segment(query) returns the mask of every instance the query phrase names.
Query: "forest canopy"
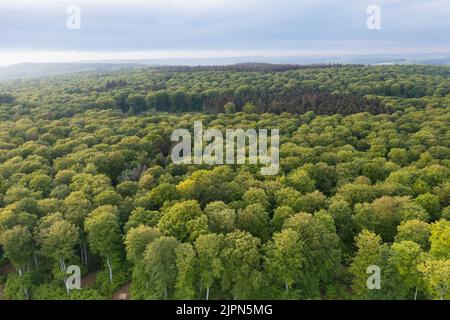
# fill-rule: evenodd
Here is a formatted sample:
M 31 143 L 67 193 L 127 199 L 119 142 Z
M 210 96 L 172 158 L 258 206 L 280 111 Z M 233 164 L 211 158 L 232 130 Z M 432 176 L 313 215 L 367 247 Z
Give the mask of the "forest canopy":
M 450 135 L 450 66 L 373 66 L 347 65 L 299 66 L 250 64 L 225 67 L 169 67 L 99 73 L 88 73 L 0 83 L 0 294 L 5 299 L 109 299 L 125 285 L 132 299 L 450 299 L 450 183 L 449 179 Z M 170 138 L 176 128 L 193 129 L 194 121 L 202 121 L 205 126 L 223 131 L 228 128 L 280 128 L 280 173 L 276 176 L 262 176 L 256 165 L 176 165 L 171 162 L 170 153 L 174 145 Z M 80 290 L 66 291 L 67 268 L 71 265 L 80 265 L 83 276 L 95 274 L 95 281 Z M 381 267 L 383 285 L 379 291 L 367 288 L 367 268 L 373 264 Z

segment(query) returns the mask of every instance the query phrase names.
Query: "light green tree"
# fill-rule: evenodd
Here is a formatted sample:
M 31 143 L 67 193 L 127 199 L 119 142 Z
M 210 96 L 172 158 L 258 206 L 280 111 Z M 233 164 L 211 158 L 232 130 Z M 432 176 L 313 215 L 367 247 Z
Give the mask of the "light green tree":
M 179 245 L 178 241 L 173 237 L 161 237 L 150 243 L 145 252 L 143 260 L 144 268 L 148 283 L 154 290 L 155 298 L 161 298 L 168 299 L 170 294 L 174 291 L 177 276 L 176 253 L 176 249 Z
M 102 206 L 90 213 L 85 222 L 85 229 L 87 233 L 87 237 L 90 247 L 94 253 L 98 254 L 106 259 L 106 263 L 109 271 L 109 279 L 111 283 L 113 280 L 113 268 L 112 263 L 120 258 L 122 249 L 122 245 L 120 223 L 118 215 L 119 215 L 117 208 L 110 206 Z
M 223 270 L 223 264 L 220 255 L 224 245 L 224 236 L 212 233 L 203 235 L 197 238 L 195 242 L 195 249 L 197 253 L 198 261 L 198 269 L 200 276 L 200 295 L 204 286 L 206 289 L 206 300 L 208 300 L 210 295 L 210 289 L 214 282 L 221 277 Z
M 177 277 L 175 287 L 175 298 L 180 299 L 194 299 L 196 294 L 195 286 L 197 275 L 197 260 L 196 253 L 193 247 L 190 243 L 182 243 L 175 249 L 176 261 L 177 273 Z
M 449 299 L 450 285 L 450 260 L 448 259 L 442 260 L 428 259 L 418 266 L 419 270 L 423 275 L 426 286 L 429 293 L 433 298 L 442 300 Z
M 273 238 L 266 246 L 265 267 L 269 276 L 284 284 L 287 295 L 290 289 L 297 285 L 301 286 L 302 272 L 302 267 L 304 258 L 303 253 L 303 243 L 298 233 L 290 229 L 286 229 L 278 233 L 274 234 Z

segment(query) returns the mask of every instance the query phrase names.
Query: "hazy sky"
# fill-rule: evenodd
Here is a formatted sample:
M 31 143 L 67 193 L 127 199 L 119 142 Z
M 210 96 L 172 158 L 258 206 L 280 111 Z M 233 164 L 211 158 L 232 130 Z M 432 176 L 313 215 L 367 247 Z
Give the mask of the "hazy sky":
M 73 55 L 104 58 L 126 57 L 126 52 L 136 52 L 143 57 L 149 57 L 148 52 L 161 56 L 167 53 L 178 55 L 232 56 L 236 55 L 333 54 L 407 52 L 450 52 L 450 0 L 249 0 L 28 0 L 0 0 L 0 59 L 4 63 L 9 59 L 22 60 L 42 58 L 46 55 L 55 61 Z M 365 11 L 369 5 L 378 5 L 381 9 L 381 30 L 369 30 L 365 24 L 369 16 Z M 69 15 L 66 11 L 69 5 L 78 5 L 81 9 L 81 30 L 70 30 L 65 26 Z

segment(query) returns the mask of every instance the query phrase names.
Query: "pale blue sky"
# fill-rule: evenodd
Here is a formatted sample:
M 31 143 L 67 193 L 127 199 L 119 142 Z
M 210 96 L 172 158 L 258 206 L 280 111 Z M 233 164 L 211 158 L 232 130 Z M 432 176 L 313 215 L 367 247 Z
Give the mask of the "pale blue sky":
M 222 55 L 254 53 L 258 52 L 269 55 L 275 51 L 279 54 L 292 54 L 296 52 L 337 54 L 354 53 L 413 52 L 417 51 L 436 52 L 450 51 L 450 0 L 309 0 L 87 0 L 0 0 L 0 55 L 13 52 L 18 56 L 30 51 L 60 52 L 83 52 L 91 54 L 129 52 L 180 51 L 184 52 Z M 382 12 L 382 29 L 375 31 L 366 29 L 367 11 L 369 5 L 380 5 Z M 82 11 L 81 30 L 67 30 L 66 25 L 67 16 L 66 9 L 69 4 L 79 5 Z

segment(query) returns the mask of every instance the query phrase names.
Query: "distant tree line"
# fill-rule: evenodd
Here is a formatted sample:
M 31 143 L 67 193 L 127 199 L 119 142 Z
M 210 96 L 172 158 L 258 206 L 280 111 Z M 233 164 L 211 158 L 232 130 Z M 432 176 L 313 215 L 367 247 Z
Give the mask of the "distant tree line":
M 58 119 L 94 109 L 108 110 L 120 110 L 125 113 L 136 114 L 149 111 L 180 112 L 233 113 L 243 111 L 245 107 L 260 114 L 267 112 L 275 114 L 285 112 L 300 114 L 311 111 L 318 115 L 327 115 L 336 114 L 347 115 L 362 112 L 368 112 L 372 114 L 384 114 L 414 106 L 420 109 L 425 109 L 430 105 L 443 108 L 447 105 L 450 98 L 450 67 L 442 66 L 380 66 L 372 67 L 356 65 L 281 65 L 250 63 L 226 66 L 175 66 L 151 67 L 130 71 L 83 73 L 76 77 L 60 76 L 0 83 L 1 104 L 0 119 L 4 120 L 32 113 L 44 113 L 47 119 Z
M 156 67 L 155 69 L 159 71 L 166 72 L 194 72 L 217 71 L 225 71 L 248 72 L 283 72 L 293 70 L 316 69 L 330 68 L 351 67 L 361 67 L 362 65 L 331 64 L 309 64 L 305 65 L 297 64 L 281 64 L 259 63 L 237 63 L 239 64 L 227 65 L 193 66 L 166 66 Z

